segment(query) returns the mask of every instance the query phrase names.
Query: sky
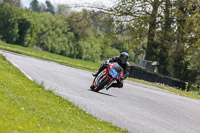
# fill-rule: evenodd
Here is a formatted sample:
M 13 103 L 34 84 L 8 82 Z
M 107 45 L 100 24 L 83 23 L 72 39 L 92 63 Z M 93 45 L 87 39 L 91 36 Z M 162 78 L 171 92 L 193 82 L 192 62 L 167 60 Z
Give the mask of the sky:
M 116 0 L 50 0 L 50 1 L 54 6 L 60 4 L 61 4 L 76 5 L 74 4 L 82 5 L 86 5 L 90 4 L 95 5 L 93 4 L 98 5 L 112 6 Z M 23 6 L 28 7 L 29 7 L 30 3 L 32 0 L 21 0 L 21 1 L 23 5 Z M 46 0 L 37 0 L 40 2 L 45 3 Z

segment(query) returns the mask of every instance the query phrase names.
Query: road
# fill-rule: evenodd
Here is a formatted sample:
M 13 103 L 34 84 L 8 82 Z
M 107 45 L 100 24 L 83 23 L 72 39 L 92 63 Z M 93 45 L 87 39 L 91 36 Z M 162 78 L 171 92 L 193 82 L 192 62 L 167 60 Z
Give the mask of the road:
M 93 79 L 91 72 L 86 71 L 74 68 L 61 65 L 56 63 L 33 58 L 16 54 L 10 53 L 11 52 L 0 51 L 0 54 L 3 54 L 10 61 L 21 69 L 25 73 L 31 78 L 39 83 L 44 82 L 45 88 L 49 89 L 53 89 L 56 94 L 61 96 L 66 99 L 73 102 L 77 106 L 81 108 L 87 112 L 101 119 L 110 122 L 114 125 L 135 133 L 200 133 L 200 101 L 188 98 L 166 91 L 162 90 L 158 88 L 137 83 L 128 81 L 125 81 L 124 87 L 121 89 L 116 88 L 112 88 L 109 90 L 102 90 L 100 94 L 89 90 L 89 87 Z

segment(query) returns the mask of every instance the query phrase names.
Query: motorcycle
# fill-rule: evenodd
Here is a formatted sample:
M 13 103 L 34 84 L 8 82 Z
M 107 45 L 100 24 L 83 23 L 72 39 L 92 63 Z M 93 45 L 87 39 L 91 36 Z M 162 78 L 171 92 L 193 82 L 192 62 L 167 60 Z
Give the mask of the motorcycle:
M 96 92 L 97 92 L 103 89 L 107 89 L 111 86 L 114 81 L 120 80 L 120 79 L 123 75 L 123 68 L 117 63 L 111 63 L 113 64 L 108 64 L 110 65 L 106 68 L 95 77 L 91 86 L 90 85 L 91 90 L 95 91 Z

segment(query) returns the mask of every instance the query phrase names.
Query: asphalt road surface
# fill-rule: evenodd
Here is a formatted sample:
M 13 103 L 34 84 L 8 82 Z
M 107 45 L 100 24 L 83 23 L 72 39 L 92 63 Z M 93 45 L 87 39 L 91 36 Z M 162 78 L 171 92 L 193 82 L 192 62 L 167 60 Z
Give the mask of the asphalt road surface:
M 131 132 L 138 133 L 200 133 L 200 100 L 195 100 L 162 90 L 158 88 L 137 83 L 128 81 L 125 81 L 124 87 L 121 89 L 116 88 L 112 88 L 109 90 L 102 90 L 100 94 L 89 90 L 89 87 L 93 79 L 91 72 L 81 70 L 57 64 L 57 63 L 42 60 L 28 57 L 3 51 L 0 51 L 0 54 L 3 54 L 10 61 L 18 67 L 31 78 L 39 83 L 44 82 L 46 89 L 53 89 L 55 93 L 72 102 L 87 112 L 101 119 L 101 120 L 105 120 Z

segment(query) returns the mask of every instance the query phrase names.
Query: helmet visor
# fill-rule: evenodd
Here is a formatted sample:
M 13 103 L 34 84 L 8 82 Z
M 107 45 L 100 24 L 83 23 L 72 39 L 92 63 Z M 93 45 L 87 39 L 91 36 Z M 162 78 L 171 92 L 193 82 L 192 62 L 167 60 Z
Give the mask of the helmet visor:
M 124 57 L 123 58 L 122 56 L 121 61 L 124 65 L 126 63 L 128 59 Z

